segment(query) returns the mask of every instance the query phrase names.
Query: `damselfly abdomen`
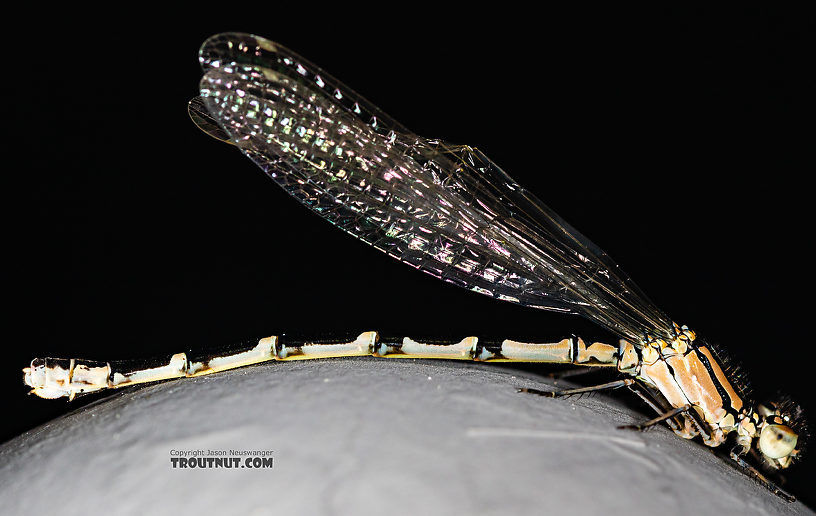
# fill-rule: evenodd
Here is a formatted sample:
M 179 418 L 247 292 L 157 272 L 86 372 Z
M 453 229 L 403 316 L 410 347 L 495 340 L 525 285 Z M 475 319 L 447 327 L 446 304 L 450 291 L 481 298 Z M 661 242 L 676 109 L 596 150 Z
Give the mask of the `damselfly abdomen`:
M 54 398 L 153 381 L 203 375 L 265 361 L 368 355 L 380 357 L 434 358 L 485 361 L 560 363 L 615 368 L 626 377 L 602 385 L 552 393 L 521 389 L 534 394 L 559 396 L 627 386 L 659 414 L 656 418 L 633 428 L 644 429 L 664 421 L 682 438 L 701 437 L 706 446 L 717 447 L 733 439 L 732 460 L 779 495 L 791 499 L 742 458 L 751 452 L 759 456 L 761 466 L 772 471 L 787 468 L 801 455 L 807 429 L 799 409 L 787 400 L 755 405 L 738 371 L 728 365 L 722 354 L 685 326 L 680 326 L 654 305 L 605 253 L 517 183 L 476 148 L 419 137 L 316 66 L 280 45 L 251 35 L 230 33 L 215 36 L 204 42 L 199 57 L 205 73 L 200 85 L 201 96 L 190 102 L 190 116 L 203 131 L 238 148 L 295 198 L 336 226 L 389 255 L 427 273 L 470 290 L 524 306 L 584 316 L 622 339 L 616 344 L 588 343 L 575 336 L 551 343 L 504 341 L 484 342 L 472 336 L 457 342 L 419 342 L 407 337 L 394 338 L 369 331 L 350 341 L 287 341 L 274 335 L 246 346 L 197 357 L 182 353 L 151 365 L 46 358 L 34 360 L 25 371 L 25 381 L 39 397 Z

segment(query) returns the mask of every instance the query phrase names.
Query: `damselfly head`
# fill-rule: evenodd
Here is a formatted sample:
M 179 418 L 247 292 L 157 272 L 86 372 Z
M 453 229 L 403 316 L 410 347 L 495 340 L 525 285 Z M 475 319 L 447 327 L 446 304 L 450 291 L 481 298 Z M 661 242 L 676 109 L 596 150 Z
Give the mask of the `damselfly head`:
M 781 394 L 776 401 L 762 403 L 757 408 L 757 412 L 762 418 L 758 427 L 759 432 L 757 446 L 767 466 L 773 469 L 785 469 L 801 458 L 803 453 L 808 436 L 808 429 L 802 408 L 787 396 Z

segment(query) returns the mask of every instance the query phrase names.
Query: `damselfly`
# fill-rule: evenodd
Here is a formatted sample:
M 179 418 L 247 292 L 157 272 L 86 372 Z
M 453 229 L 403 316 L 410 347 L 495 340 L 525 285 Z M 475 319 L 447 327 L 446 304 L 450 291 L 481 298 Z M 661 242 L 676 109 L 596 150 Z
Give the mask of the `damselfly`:
M 325 219 L 368 244 L 424 272 L 473 291 L 524 306 L 585 316 L 622 339 L 616 344 L 588 343 L 575 336 L 554 343 L 484 342 L 473 336 L 456 343 L 419 342 L 410 338 L 392 339 L 368 331 L 351 341 L 288 342 L 275 336 L 196 359 L 182 352 L 152 365 L 71 359 L 35 359 L 23 373 L 33 393 L 44 398 L 54 398 L 160 380 L 203 375 L 265 361 L 368 355 L 380 357 L 440 358 L 496 362 L 544 362 L 615 368 L 627 377 L 600 385 L 554 392 L 520 389 L 529 393 L 553 397 L 626 387 L 639 395 L 659 416 L 633 428 L 641 430 L 665 421 L 677 435 L 689 439 L 700 436 L 705 444 L 714 448 L 733 438 L 734 446 L 729 456 L 743 469 L 781 497 L 793 499 L 744 460 L 753 453 L 767 471 L 788 468 L 802 453 L 807 428 L 800 409 L 787 399 L 756 405 L 751 399 L 742 376 L 719 351 L 656 307 L 607 255 L 516 182 L 477 149 L 419 137 L 315 65 L 276 43 L 252 35 L 230 33 L 213 36 L 202 45 L 199 58 L 205 73 L 200 85 L 201 96 L 190 102 L 189 111 L 197 126 L 212 136 L 236 146 L 288 192 Z

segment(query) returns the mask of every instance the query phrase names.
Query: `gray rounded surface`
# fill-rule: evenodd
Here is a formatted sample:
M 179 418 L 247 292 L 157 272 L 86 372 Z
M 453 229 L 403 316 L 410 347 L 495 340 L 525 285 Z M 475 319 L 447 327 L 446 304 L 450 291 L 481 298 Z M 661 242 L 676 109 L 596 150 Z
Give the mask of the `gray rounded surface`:
M 29 514 L 45 503 L 63 515 L 105 512 L 112 514 L 392 514 L 813 514 L 802 503 L 787 504 L 698 443 L 682 440 L 662 426 L 647 433 L 617 430 L 616 426 L 644 420 L 612 397 L 600 395 L 581 399 L 551 399 L 516 393 L 518 386 L 548 388 L 547 384 L 533 375 L 483 364 L 364 358 L 267 364 L 194 379 L 169 382 L 123 392 L 26 433 L 0 447 L 0 493 L 4 514 Z M 272 468 L 173 468 L 170 458 L 188 450 L 272 450 Z

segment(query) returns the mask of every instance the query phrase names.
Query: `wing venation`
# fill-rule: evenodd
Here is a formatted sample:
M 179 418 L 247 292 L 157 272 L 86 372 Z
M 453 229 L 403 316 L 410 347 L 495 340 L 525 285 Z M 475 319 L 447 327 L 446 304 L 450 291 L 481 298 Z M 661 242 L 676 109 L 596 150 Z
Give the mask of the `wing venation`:
M 246 34 L 221 34 L 209 39 L 201 48 L 200 59 L 205 71 L 200 87 L 203 105 L 229 140 L 295 198 L 346 232 L 413 267 L 467 289 L 526 306 L 583 315 L 619 335 L 638 341 L 646 334 L 671 336 L 672 321 L 656 308 L 608 256 L 475 148 L 417 136 L 328 74 L 280 45 Z

